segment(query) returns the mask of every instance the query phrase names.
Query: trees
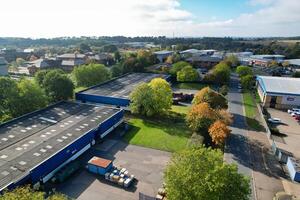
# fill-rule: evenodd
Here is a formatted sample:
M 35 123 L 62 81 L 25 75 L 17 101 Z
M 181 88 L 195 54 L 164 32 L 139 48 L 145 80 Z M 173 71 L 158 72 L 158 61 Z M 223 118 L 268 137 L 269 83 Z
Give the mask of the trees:
M 133 113 L 137 113 L 148 116 L 152 116 L 155 114 L 163 112 L 171 108 L 172 102 L 172 91 L 170 86 L 165 80 L 160 78 L 157 78 L 152 80 L 149 84 L 144 83 L 138 86 L 130 95 L 131 104 L 130 105 L 131 110 Z
M 251 68 L 247 66 L 238 66 L 236 70 L 236 73 L 241 77 L 247 75 L 253 75 L 253 71 L 252 68 Z
M 101 51 L 111 53 L 113 53 L 119 50 L 118 49 L 115 45 L 104 45 L 103 47 L 102 45 Z
M 211 136 L 212 140 L 213 143 L 218 146 L 222 146 L 224 144 L 225 140 L 229 135 L 231 132 L 231 130 L 227 127 L 225 123 L 219 120 L 217 120 L 211 125 L 208 131 L 210 136 Z
M 222 95 L 213 90 L 208 87 L 206 87 L 197 92 L 192 102 L 194 104 L 199 104 L 205 102 L 209 104 L 211 108 L 216 109 L 226 108 L 228 107 L 228 103 L 226 98 Z
M 19 96 L 17 101 L 14 106 L 16 107 L 11 111 L 13 116 L 18 116 L 37 110 L 47 106 L 48 102 L 48 98 L 46 96 L 44 91 L 34 82 L 27 79 L 22 79 L 18 84 L 18 86 Z
M 176 53 L 172 55 L 167 57 L 166 61 L 165 62 L 169 64 L 172 64 L 180 61 L 180 59 L 181 59 L 179 54 L 177 53 Z
M 122 75 L 123 74 L 123 70 L 122 65 L 118 64 L 115 65 L 110 68 L 112 78 L 113 77 L 117 77 Z
M 210 148 L 199 147 L 197 148 L 191 148 L 180 152 L 174 153 L 164 173 L 164 179 L 166 186 L 167 196 L 169 200 L 208 200 L 218 200 L 222 199 L 227 200 L 231 199 L 248 200 L 250 193 L 250 179 L 238 173 L 237 165 L 223 163 L 223 156 L 221 150 L 214 150 Z
M 178 72 L 183 69 L 183 68 L 187 66 L 191 66 L 190 64 L 184 61 L 179 61 L 172 65 L 172 67 L 169 72 L 173 77 L 176 77 L 177 76 L 177 72 Z
M 115 51 L 117 52 L 114 52 L 114 59 L 116 63 L 120 62 L 122 57 L 121 56 L 120 52 L 119 51 Z
M 242 76 L 240 79 L 241 84 L 243 88 L 248 89 L 252 89 L 253 85 L 254 87 L 255 81 L 254 76 L 252 75 L 244 75 L 246 76 Z
M 71 80 L 66 74 L 62 74 L 59 70 L 53 70 L 48 72 L 45 76 L 43 83 L 43 87 L 45 90 L 46 94 L 53 102 L 62 100 L 66 100 L 73 97 L 74 84 Z
M 229 89 L 227 85 L 223 85 L 219 90 L 220 94 L 223 94 L 221 95 L 226 96 L 228 93 Z
M 226 57 L 225 60 L 226 64 L 233 67 L 237 66 L 239 63 L 239 62 L 238 58 L 234 55 L 230 55 Z
M 181 82 L 188 81 L 195 81 L 199 80 L 199 75 L 197 71 L 193 67 L 189 66 L 185 66 L 184 68 L 177 72 L 177 81 L 183 81 Z
M 215 83 L 218 84 L 222 85 L 227 84 L 229 83 L 231 70 L 230 71 L 230 67 L 224 62 L 222 62 L 218 64 L 213 68 L 212 75 L 213 78 Z
M 200 103 L 193 106 L 192 107 L 190 111 L 188 112 L 186 120 L 189 127 L 194 131 L 200 133 L 204 136 L 206 136 L 207 131 L 210 126 L 215 120 L 217 116 L 215 111 L 210 107 L 208 103 L 204 102 L 205 103 Z
M 8 120 L 14 117 L 17 117 L 24 114 L 44 107 L 47 105 L 48 101 L 43 90 L 39 86 L 33 82 L 29 80 L 23 79 L 19 82 L 9 78 L 0 78 L 0 122 Z
M 232 124 L 233 120 L 233 117 L 231 113 L 230 113 L 225 109 L 221 109 L 216 111 L 217 113 L 217 119 L 221 121 L 225 124 L 228 125 Z
M 79 46 L 79 49 L 81 53 L 89 52 L 92 51 L 89 45 L 85 43 L 81 43 Z
M 300 72 L 298 71 L 296 71 L 293 75 L 293 77 L 298 78 L 300 78 Z
M 111 76 L 109 71 L 104 65 L 100 64 L 91 64 L 87 65 L 84 65 L 76 67 L 75 68 L 72 72 L 72 76 L 73 76 L 77 86 L 83 86 L 87 87 L 98 84 L 110 79 Z
M 69 199 L 64 195 L 60 194 L 55 194 L 51 195 L 47 198 L 45 197 L 45 193 L 40 191 L 35 191 L 28 186 L 24 186 L 26 187 L 20 187 L 12 191 L 6 192 L 4 192 L 4 194 L 0 196 L 0 200 L 30 200 L 28 199 L 35 200 L 65 200 Z

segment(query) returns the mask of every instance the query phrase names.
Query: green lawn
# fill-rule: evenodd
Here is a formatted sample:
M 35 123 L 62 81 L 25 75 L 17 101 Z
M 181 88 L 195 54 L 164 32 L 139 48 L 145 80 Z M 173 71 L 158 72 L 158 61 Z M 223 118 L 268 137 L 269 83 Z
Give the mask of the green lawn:
M 173 105 L 172 107 L 172 111 L 176 113 L 183 114 L 185 114 L 186 115 L 190 109 L 190 106 L 185 106 Z
M 175 88 L 184 89 L 201 90 L 203 88 L 208 86 L 207 84 L 197 83 L 178 83 L 174 84 L 174 86 Z
M 250 128 L 259 131 L 263 130 L 263 126 L 256 120 L 256 115 L 257 117 L 258 112 L 255 99 L 253 97 L 249 91 L 243 93 L 243 98 L 245 111 L 246 117 L 246 121 L 249 127 Z

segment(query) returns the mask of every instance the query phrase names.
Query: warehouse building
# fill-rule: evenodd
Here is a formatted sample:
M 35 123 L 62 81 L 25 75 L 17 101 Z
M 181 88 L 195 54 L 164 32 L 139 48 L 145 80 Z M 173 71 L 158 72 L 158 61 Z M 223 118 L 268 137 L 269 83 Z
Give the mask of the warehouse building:
M 69 102 L 60 102 L 43 109 L 20 117 L 0 125 L 0 190 L 6 189 L 12 189 L 19 185 L 27 183 L 35 184 L 38 183 L 44 183 L 51 179 L 56 172 L 68 163 L 77 158 L 94 144 L 96 140 L 102 138 L 110 132 L 122 122 L 123 118 L 123 110 L 114 108 Z
M 259 96 L 262 102 L 264 107 L 268 107 L 282 109 L 286 109 L 288 108 L 300 106 L 300 79 L 298 78 L 277 77 L 267 76 L 258 76 L 257 79 L 257 88 Z
M 130 93 L 135 89 L 135 87 L 144 82 L 146 83 L 150 81 L 155 78 L 163 78 L 167 80 L 171 77 L 169 75 L 149 73 L 130 73 L 101 84 L 94 86 L 82 91 L 75 94 L 76 100 L 84 102 L 90 102 L 94 103 L 107 104 L 119 106 L 124 106 L 124 107 L 128 106 L 130 102 L 129 97 Z

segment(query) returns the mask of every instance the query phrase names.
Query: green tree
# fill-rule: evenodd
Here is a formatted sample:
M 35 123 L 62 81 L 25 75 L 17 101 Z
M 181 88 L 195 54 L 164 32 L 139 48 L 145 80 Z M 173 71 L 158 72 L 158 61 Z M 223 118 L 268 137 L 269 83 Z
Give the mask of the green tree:
M 35 191 L 28 186 L 24 186 L 26 187 L 19 187 L 12 191 L 5 191 L 3 195 L 0 196 L 0 200 L 65 200 L 69 199 L 64 195 L 60 194 L 55 194 L 51 195 L 46 198 L 46 196 L 44 192 L 39 191 Z
M 172 65 L 172 67 L 169 72 L 172 76 L 176 77 L 177 73 L 178 72 L 183 69 L 183 68 L 187 66 L 191 66 L 190 64 L 184 61 L 180 61 L 175 63 Z
M 111 76 L 109 71 L 104 65 L 100 64 L 91 64 L 87 65 L 82 65 L 74 68 L 74 69 L 72 72 L 72 76 L 73 76 L 77 86 L 81 86 L 88 87 L 94 85 L 99 84 L 105 81 L 110 79 Z
M 121 56 L 120 52 L 119 51 L 115 51 L 117 52 L 114 52 L 114 59 L 116 63 L 120 62 L 122 57 Z
M 210 148 L 198 147 L 200 148 L 195 148 L 187 149 L 177 153 L 174 153 L 165 171 L 164 176 L 168 200 L 231 200 L 235 199 L 242 200 L 248 200 L 251 191 L 249 178 L 246 177 L 238 173 L 237 165 L 223 163 L 223 153 L 219 150 L 214 150 Z
M 101 50 L 102 52 L 113 53 L 119 50 L 118 49 L 115 45 L 108 44 L 110 45 L 104 45 Z
M 233 55 L 230 55 L 226 57 L 225 60 L 226 64 L 233 67 L 237 66 L 239 64 L 239 60 L 238 60 L 237 56 Z
M 214 82 L 217 84 L 221 84 L 222 85 L 227 84 L 229 83 L 231 70 L 229 66 L 224 62 L 222 62 L 220 63 L 213 68 L 213 70 L 212 74 L 214 78 Z
M 19 66 L 19 67 L 23 66 L 26 61 L 22 58 L 17 58 L 16 61 L 17 66 Z
M 236 70 L 236 72 L 240 77 L 248 75 L 253 75 L 253 71 L 252 68 L 251 68 L 247 66 L 238 66 Z
M 209 87 L 205 87 L 196 93 L 192 102 L 194 104 L 199 104 L 205 102 L 209 104 L 211 108 L 216 109 L 228 108 L 228 103 L 226 98 L 221 94 L 213 90 Z
M 39 86 L 43 87 L 43 82 L 46 75 L 49 71 L 45 70 L 41 70 L 35 73 L 35 77 L 34 78 L 36 82 Z
M 182 81 L 180 82 L 189 81 L 198 81 L 199 79 L 199 75 L 197 71 L 197 70 L 190 66 L 187 66 L 185 67 L 179 71 L 177 73 L 177 81 Z
M 122 65 L 118 64 L 113 66 L 112 66 L 110 70 L 111 70 L 111 73 L 112 77 L 117 77 L 122 75 L 123 74 L 123 70 Z
M 18 87 L 19 95 L 18 100 L 15 104 L 15 108 L 11 111 L 13 116 L 18 116 L 46 107 L 48 103 L 48 99 L 46 96 L 44 91 L 34 82 L 27 79 L 23 79 L 18 83 Z
M 79 49 L 81 53 L 90 52 L 92 51 L 89 45 L 85 43 L 82 43 L 79 45 Z
M 240 79 L 242 87 L 246 89 L 252 89 L 255 83 L 255 80 L 253 75 L 246 75 L 242 77 L 240 78 L 242 79 Z
M 170 109 L 172 104 L 172 91 L 170 85 L 165 80 L 160 78 L 157 78 L 152 80 L 149 84 L 144 83 L 140 85 L 136 88 L 134 90 L 130 95 L 131 104 L 130 105 L 131 110 L 133 113 L 137 113 L 148 116 L 152 116 L 159 113 L 165 112 L 165 111 Z
M 154 91 L 154 98 L 156 102 L 154 105 L 154 106 L 158 112 L 163 112 L 170 109 L 172 105 L 173 101 L 172 98 L 173 100 L 172 90 L 170 85 L 165 79 L 159 78 L 153 78 L 149 84 L 150 86 Z
M 12 116 L 12 111 L 15 107 L 15 105 L 19 96 L 17 83 L 13 79 L 6 77 L 0 77 L 0 122 L 2 122 L 10 119 L 14 116 Z
M 61 74 L 59 70 L 52 70 L 47 73 L 44 79 L 43 84 L 46 94 L 50 99 L 54 102 L 62 100 L 66 100 L 73 97 L 74 85 L 71 79 L 65 74 Z
M 130 101 L 131 99 L 130 108 L 132 113 L 143 114 L 141 115 L 151 116 L 158 112 L 156 110 L 154 106 L 154 105 L 156 102 L 154 96 L 154 92 L 152 88 L 147 84 L 146 83 L 142 83 L 134 89 L 130 95 Z

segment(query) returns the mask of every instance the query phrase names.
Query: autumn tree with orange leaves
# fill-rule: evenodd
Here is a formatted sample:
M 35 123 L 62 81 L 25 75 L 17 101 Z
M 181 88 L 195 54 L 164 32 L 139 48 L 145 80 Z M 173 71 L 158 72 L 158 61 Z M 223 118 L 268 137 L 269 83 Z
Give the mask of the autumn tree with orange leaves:
M 230 135 L 231 131 L 223 121 L 217 120 L 211 125 L 208 131 L 210 136 L 211 136 L 212 140 L 213 143 L 217 146 L 222 146 L 224 143 L 226 138 Z

